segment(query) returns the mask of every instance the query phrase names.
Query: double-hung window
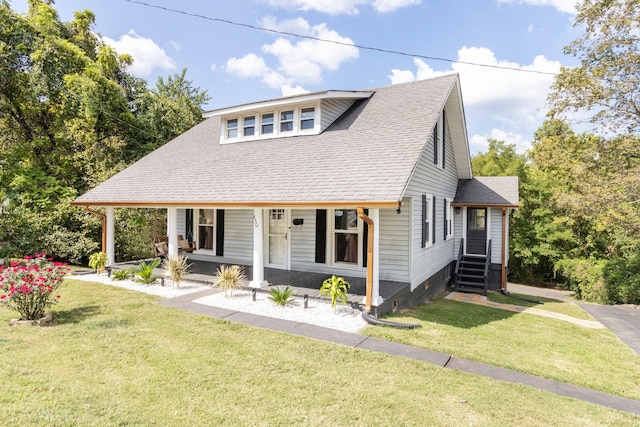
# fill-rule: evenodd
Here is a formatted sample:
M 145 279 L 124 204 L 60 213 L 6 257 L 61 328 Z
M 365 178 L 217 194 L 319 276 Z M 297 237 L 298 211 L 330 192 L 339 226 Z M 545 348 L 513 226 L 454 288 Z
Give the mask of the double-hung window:
M 333 223 L 333 260 L 337 263 L 344 263 L 356 266 L 361 265 L 360 250 L 362 228 L 359 221 L 356 209 L 335 209 Z
M 312 106 L 308 108 L 302 108 L 300 114 L 300 130 L 310 130 L 314 129 L 315 115 L 315 110 Z
M 237 138 L 238 136 L 238 119 L 229 119 L 228 121 L 227 119 L 226 127 L 227 139 Z
M 268 113 L 266 114 L 262 114 L 261 123 L 261 134 L 264 135 L 269 134 L 273 134 L 274 130 L 274 114 L 272 113 Z
M 431 245 L 433 237 L 432 235 L 433 221 L 432 196 L 427 194 L 422 194 L 422 201 L 421 205 L 422 215 L 421 214 L 422 221 L 422 242 L 421 247 L 425 248 Z
M 293 127 L 294 123 L 293 121 L 294 117 L 294 111 L 292 110 L 288 110 L 286 111 L 282 111 L 280 114 L 280 132 L 289 132 L 293 131 Z
M 255 116 L 248 116 L 244 118 L 243 123 L 243 136 L 245 137 L 254 136 L 255 134 Z

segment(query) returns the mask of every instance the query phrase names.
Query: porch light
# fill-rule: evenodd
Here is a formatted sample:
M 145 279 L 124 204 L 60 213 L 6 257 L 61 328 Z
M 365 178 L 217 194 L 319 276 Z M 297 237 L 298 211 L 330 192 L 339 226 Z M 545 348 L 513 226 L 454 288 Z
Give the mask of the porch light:
M 460 208 L 461 207 L 457 206 L 455 208 L 455 214 L 460 214 Z

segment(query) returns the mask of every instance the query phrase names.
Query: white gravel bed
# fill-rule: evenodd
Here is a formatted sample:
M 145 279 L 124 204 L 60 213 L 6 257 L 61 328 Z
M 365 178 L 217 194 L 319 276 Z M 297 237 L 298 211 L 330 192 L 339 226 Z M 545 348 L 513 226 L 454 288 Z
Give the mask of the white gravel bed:
M 178 288 L 174 288 L 170 279 L 165 279 L 165 286 L 161 286 L 160 278 L 153 284 L 148 285 L 128 280 L 117 281 L 107 277 L 106 272 L 100 275 L 92 274 L 84 274 L 74 275 L 70 274 L 64 277 L 69 279 L 100 283 L 108 285 L 150 294 L 166 298 L 172 298 L 196 292 L 210 288 L 209 286 L 187 282 L 181 282 Z
M 357 332 L 368 325 L 361 317 L 361 312 L 339 303 L 334 314 L 330 303 L 315 299 L 309 298 L 308 303 L 308 308 L 304 308 L 303 299 L 295 296 L 293 302 L 285 306 L 281 306 L 268 299 L 268 294 L 263 292 L 257 292 L 256 301 L 252 301 L 251 291 L 245 290 L 233 291 L 233 296 L 226 296 L 223 291 L 192 301 L 200 304 L 207 305 L 259 315 L 310 324 L 347 332 Z M 181 282 L 179 288 L 173 288 L 171 280 L 165 279 L 165 286 L 160 286 L 160 280 L 153 284 L 147 285 L 128 280 L 116 281 L 110 278 L 104 273 L 100 275 L 92 274 L 69 275 L 65 278 L 76 280 L 99 283 L 154 295 L 166 298 L 172 298 L 212 288 L 210 286 L 187 282 Z
M 308 308 L 304 308 L 303 298 L 295 297 L 293 301 L 285 306 L 281 306 L 268 299 L 268 294 L 261 292 L 256 293 L 256 301 L 252 300 L 251 291 L 242 290 L 234 291 L 232 296 L 225 296 L 225 292 L 220 292 L 194 300 L 193 302 L 206 305 L 286 320 L 310 324 L 347 332 L 356 333 L 368 324 L 361 318 L 361 312 L 348 306 L 343 306 L 340 302 L 336 307 L 335 315 L 330 303 L 309 298 L 308 303 Z

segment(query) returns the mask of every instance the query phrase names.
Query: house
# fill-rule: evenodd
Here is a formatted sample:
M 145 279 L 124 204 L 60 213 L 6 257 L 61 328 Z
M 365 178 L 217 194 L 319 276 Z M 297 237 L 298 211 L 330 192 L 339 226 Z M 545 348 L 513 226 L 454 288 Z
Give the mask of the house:
M 176 254 L 178 234 L 196 242 L 191 258 L 252 266 L 251 287 L 269 286 L 264 279 L 264 267 L 367 278 L 366 307 L 382 313 L 423 302 L 440 292 L 455 279 L 460 288 L 485 292 L 484 277 L 489 277 L 489 288 L 505 287 L 508 261 L 508 216 L 518 205 L 518 178 L 473 178 L 459 76 L 453 74 L 425 80 L 362 91 L 323 91 L 234 106 L 204 113 L 207 119 L 75 200 L 73 205 L 105 208 L 106 247 L 109 263 L 114 263 L 114 209 L 121 207 L 145 207 L 166 208 L 170 253 Z M 403 284 L 397 293 L 382 299 L 381 287 L 390 282 Z M 480 270 L 484 273 L 478 278 L 466 277 Z

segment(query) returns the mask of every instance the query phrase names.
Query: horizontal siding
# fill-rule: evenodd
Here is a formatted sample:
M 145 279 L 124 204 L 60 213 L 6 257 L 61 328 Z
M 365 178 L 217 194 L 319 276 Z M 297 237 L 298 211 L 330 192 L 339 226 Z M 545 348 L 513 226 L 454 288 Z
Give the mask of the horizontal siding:
M 403 209 L 399 215 L 395 209 L 380 209 L 380 213 L 379 218 L 380 226 L 379 247 L 380 245 L 379 271 L 380 279 L 405 282 L 409 282 L 409 259 L 410 237 L 409 225 L 410 217 L 409 210 Z
M 186 238 L 188 234 L 186 228 L 186 210 L 184 209 L 177 209 L 177 225 L 178 235 L 182 235 Z
M 247 209 L 225 209 L 224 240 L 224 259 L 241 260 L 252 264 L 253 252 L 253 210 Z
M 501 264 L 502 236 L 502 213 L 501 208 L 489 208 L 490 214 L 490 233 L 492 258 L 491 261 L 492 263 Z
M 338 99 L 326 99 L 321 101 L 321 132 L 327 128 L 349 108 L 353 104 L 354 100 Z
M 456 257 L 455 248 L 455 241 L 460 239 L 460 234 L 454 235 L 454 239 L 444 240 L 443 234 L 444 224 L 443 206 L 444 198 L 454 199 L 456 192 L 458 179 L 451 139 L 448 127 L 445 127 L 445 165 L 444 169 L 433 163 L 434 156 L 432 132 L 409 183 L 405 195 L 411 199 L 410 205 L 412 234 L 411 238 L 410 279 L 412 290 L 422 283 L 427 279 L 446 267 Z M 436 197 L 435 218 L 435 235 L 436 243 L 426 248 L 422 248 L 422 213 L 421 198 L 422 194 L 429 194 Z
M 315 264 L 315 240 L 316 218 L 316 209 L 295 209 L 291 211 L 291 220 L 296 219 L 301 219 L 305 222 L 300 226 L 292 226 L 290 231 L 291 241 L 291 269 L 301 269 L 303 265 L 305 271 L 309 271 L 309 265 Z

